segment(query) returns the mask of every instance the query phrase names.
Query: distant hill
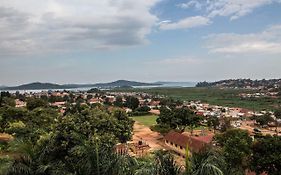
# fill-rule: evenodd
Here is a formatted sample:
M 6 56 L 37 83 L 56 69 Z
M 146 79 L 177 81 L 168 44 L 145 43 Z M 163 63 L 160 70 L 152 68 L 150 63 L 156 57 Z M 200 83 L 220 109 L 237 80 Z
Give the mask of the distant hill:
M 91 87 L 106 88 L 124 87 L 141 86 L 151 86 L 160 85 L 162 84 L 152 83 L 145 83 L 132 81 L 122 80 L 118 80 L 118 81 L 107 83 L 87 84 L 66 84 L 62 85 L 51 83 L 46 83 L 36 82 L 27 84 L 19 85 L 21 86 L 5 87 L 0 88 L 0 90 L 39 90 L 55 89 L 64 89 L 83 88 L 88 88 L 86 87 L 93 88 Z
M 242 79 L 229 79 L 227 80 L 222 80 L 214 82 L 200 82 L 195 86 L 198 87 L 211 87 L 230 88 L 246 88 L 251 89 L 249 88 L 256 89 L 271 89 L 280 88 L 281 86 L 281 79 L 272 79 L 266 80 L 264 79 L 260 80 Z
M 134 87 L 132 86 L 152 86 L 163 85 L 159 83 L 146 83 L 133 81 L 123 80 L 119 80 L 117 81 L 116 81 L 108 83 L 102 83 L 94 84 L 94 86 L 99 87 L 127 87 L 125 86 L 129 87 L 128 86 Z
M 0 85 L 0 89 L 3 89 L 7 87 L 5 86 Z
M 25 84 L 18 86 L 9 87 L 5 87 L 1 90 L 29 90 L 46 89 L 60 89 L 64 87 L 61 85 L 49 83 L 45 83 L 35 82 L 33 83 Z

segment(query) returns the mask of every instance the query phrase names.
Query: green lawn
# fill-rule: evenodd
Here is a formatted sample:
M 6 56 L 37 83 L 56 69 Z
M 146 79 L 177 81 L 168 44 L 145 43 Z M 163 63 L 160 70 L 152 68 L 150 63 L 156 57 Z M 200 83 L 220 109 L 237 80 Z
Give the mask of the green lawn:
M 154 115 L 146 115 L 144 116 L 136 116 L 132 117 L 133 120 L 138 122 L 146 126 L 151 126 L 156 124 L 156 120 L 158 116 Z

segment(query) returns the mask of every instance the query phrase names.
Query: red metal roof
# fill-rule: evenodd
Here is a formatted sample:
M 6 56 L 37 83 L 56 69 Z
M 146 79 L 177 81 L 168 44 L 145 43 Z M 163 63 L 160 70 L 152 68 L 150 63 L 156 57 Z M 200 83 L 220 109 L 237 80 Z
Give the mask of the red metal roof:
M 200 136 L 196 137 L 197 136 L 190 136 L 179 133 L 174 131 L 170 131 L 169 133 L 165 135 L 164 139 L 168 141 L 183 147 L 185 148 L 188 145 L 191 151 L 196 152 L 200 151 L 203 148 L 207 145 L 210 144 L 213 138 L 213 135 L 204 136 Z

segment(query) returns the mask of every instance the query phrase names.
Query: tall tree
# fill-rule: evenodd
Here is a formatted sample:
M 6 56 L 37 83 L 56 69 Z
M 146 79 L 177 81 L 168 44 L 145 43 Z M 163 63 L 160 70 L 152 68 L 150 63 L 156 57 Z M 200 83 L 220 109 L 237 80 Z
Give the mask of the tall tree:
M 178 125 L 179 121 L 174 116 L 174 112 L 172 110 L 165 106 L 161 106 L 160 110 L 160 114 L 158 118 L 156 120 L 157 124 L 161 126 L 170 127 L 172 129 L 176 129 Z
M 251 151 L 252 138 L 251 138 L 246 130 L 236 129 L 231 129 L 221 134 L 217 134 L 215 137 L 215 140 L 221 147 L 227 163 L 229 167 L 233 167 L 237 169 L 243 168 L 242 169 L 242 170 L 246 169 L 248 166 L 248 160 L 250 159 Z
M 275 123 L 276 121 L 276 134 L 278 134 L 278 128 L 279 124 L 278 120 L 280 120 L 281 118 L 281 109 L 277 109 L 274 113 L 274 114 L 276 118 Z
M 251 169 L 257 173 L 260 174 L 264 172 L 271 175 L 280 175 L 281 169 L 281 137 L 275 136 L 266 136 L 266 137 L 258 139 L 253 145 L 252 149 L 253 153 L 251 161 Z
M 138 98 L 131 96 L 130 96 L 126 97 L 126 99 L 125 106 L 132 109 L 132 110 L 136 109 L 139 105 L 139 102 Z
M 272 119 L 271 114 L 267 113 L 266 114 L 259 116 L 255 116 L 255 119 L 258 124 L 259 122 L 259 125 L 263 126 L 268 124 L 269 122 L 273 121 L 273 117 Z
M 225 161 L 224 157 L 221 152 L 217 151 L 218 150 L 207 148 L 209 149 L 202 150 L 201 152 L 197 153 L 193 153 L 190 159 L 190 168 L 188 169 L 186 169 L 188 175 L 222 175 L 227 174 L 226 162 Z
M 122 107 L 124 106 L 123 102 L 123 98 L 121 96 L 117 96 L 113 104 L 115 105 L 113 106 Z
M 47 107 L 48 105 L 49 104 L 45 101 L 41 99 L 37 98 L 29 98 L 28 100 L 27 98 L 27 102 L 26 106 L 28 110 L 32 110 L 39 107 Z
M 219 118 L 216 116 L 209 116 L 207 119 L 207 123 L 208 127 L 213 128 L 214 133 L 216 133 L 216 131 L 218 127 L 220 124 Z

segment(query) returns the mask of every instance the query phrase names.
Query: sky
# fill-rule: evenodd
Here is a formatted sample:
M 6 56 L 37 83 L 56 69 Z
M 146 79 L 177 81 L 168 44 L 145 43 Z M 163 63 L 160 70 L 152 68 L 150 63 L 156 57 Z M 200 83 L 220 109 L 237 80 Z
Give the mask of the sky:
M 16 85 L 33 82 L 70 83 L 85 83 L 108 82 L 121 79 L 149 82 L 160 81 L 213 81 L 234 78 L 268 79 L 273 78 L 281 78 L 281 0 L 128 0 L 0 0 L 0 85 Z

